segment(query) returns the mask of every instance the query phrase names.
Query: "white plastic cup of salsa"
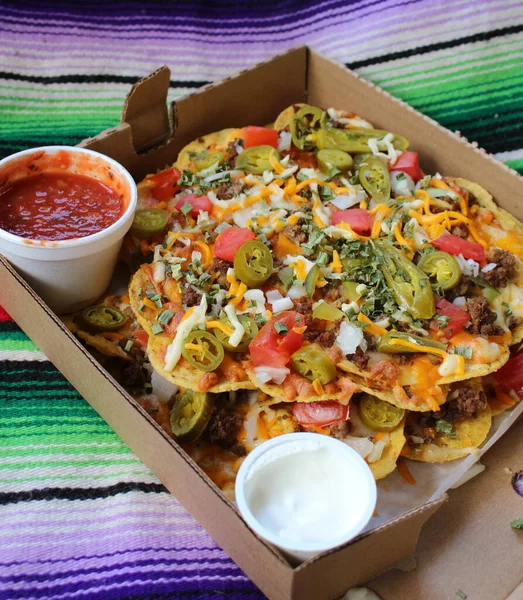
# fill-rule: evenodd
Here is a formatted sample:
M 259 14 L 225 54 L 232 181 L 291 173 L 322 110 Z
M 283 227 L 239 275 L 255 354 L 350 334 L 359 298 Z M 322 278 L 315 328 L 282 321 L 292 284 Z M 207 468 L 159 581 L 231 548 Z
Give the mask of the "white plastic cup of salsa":
M 376 484 L 369 466 L 357 452 L 339 440 L 325 435 L 305 432 L 281 435 L 263 443 L 252 451 L 243 462 L 238 472 L 235 485 L 236 502 L 243 518 L 255 533 L 280 549 L 292 564 L 298 564 L 328 550 L 345 544 L 362 532 L 374 513 L 377 496 Z
M 125 168 L 112 159 L 100 153 L 78 147 L 60 146 L 47 146 L 27 150 L 13 154 L 0 161 L 0 203 L 2 191 L 10 184 L 43 173 L 56 173 L 85 175 L 93 178 L 120 194 L 122 206 L 121 216 L 108 227 L 88 236 L 61 240 L 34 240 L 16 235 L 0 228 L 0 252 L 22 275 L 47 304 L 58 314 L 77 311 L 95 302 L 108 287 L 124 236 L 132 224 L 137 201 L 137 189 L 133 178 Z

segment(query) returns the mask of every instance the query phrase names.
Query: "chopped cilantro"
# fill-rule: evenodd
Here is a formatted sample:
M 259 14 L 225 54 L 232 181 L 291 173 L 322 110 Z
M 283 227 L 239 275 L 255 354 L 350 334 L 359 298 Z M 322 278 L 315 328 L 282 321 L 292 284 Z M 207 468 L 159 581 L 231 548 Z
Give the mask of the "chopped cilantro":
M 512 520 L 510 524 L 511 527 L 516 530 L 523 530 L 523 517 L 519 517 Z
M 342 171 L 335 167 L 331 167 L 328 172 L 326 181 L 330 181 L 329 182 L 335 177 L 341 173 L 341 172 Z
M 437 325 L 438 329 L 445 329 L 450 321 L 450 317 L 441 315 L 437 313 L 434 317 L 437 322 Z
M 274 325 L 274 327 L 277 333 L 280 334 L 284 334 L 288 333 L 288 328 L 285 324 L 280 322 L 276 322 Z
M 140 311 L 143 311 L 145 309 L 145 305 L 146 304 L 142 303 L 139 308 Z
M 192 209 L 193 208 L 191 204 L 187 202 L 186 203 L 185 202 L 181 208 L 181 212 L 185 215 L 188 215 L 189 213 Z
M 469 361 L 472 357 L 472 348 L 464 346 L 455 346 L 454 349 L 454 354 L 462 356 Z
M 254 321 L 259 325 L 264 325 L 267 321 L 267 319 L 260 313 L 256 313 L 254 316 Z
M 505 309 L 504 314 L 505 316 L 509 316 L 513 313 L 512 309 L 508 303 L 504 302 L 502 302 L 502 305 Z
M 316 263 L 321 266 L 323 266 L 327 265 L 329 258 L 328 254 L 324 251 L 320 251 L 316 258 Z
M 162 333 L 163 332 L 163 328 L 161 324 L 159 323 L 154 323 L 151 329 L 154 335 L 157 335 Z
M 184 170 L 182 176 L 178 179 L 177 184 L 184 187 L 189 187 L 195 184 L 197 179 L 195 173 L 189 170 Z
M 157 320 L 161 323 L 167 325 L 170 321 L 174 315 L 173 311 L 169 309 L 163 311 L 158 315 Z
M 127 352 L 131 352 L 129 351 L 133 348 L 134 344 L 132 340 L 128 340 L 125 345 L 125 346 L 124 350 Z
M 357 173 L 355 173 L 349 180 L 350 184 L 353 185 L 357 185 L 359 182 L 359 178 Z
M 284 286 L 287 292 L 293 284 L 294 275 L 294 271 L 292 267 L 288 266 L 281 269 L 278 274 L 278 277 Z
M 319 186 L 320 197 L 321 197 L 323 201 L 328 201 L 332 200 L 336 197 L 335 196 L 331 188 L 327 186 Z
M 306 180 L 310 178 L 300 170 L 296 175 L 296 179 L 301 182 Z
M 460 589 L 459 588 L 456 592 L 456 595 L 463 600 L 465 600 L 468 598 L 467 594 L 466 594 Z
M 447 437 L 450 438 L 457 438 L 457 433 L 453 432 L 453 428 L 452 424 L 443 420 L 438 420 L 436 423 L 436 428 L 437 432 L 442 433 Z

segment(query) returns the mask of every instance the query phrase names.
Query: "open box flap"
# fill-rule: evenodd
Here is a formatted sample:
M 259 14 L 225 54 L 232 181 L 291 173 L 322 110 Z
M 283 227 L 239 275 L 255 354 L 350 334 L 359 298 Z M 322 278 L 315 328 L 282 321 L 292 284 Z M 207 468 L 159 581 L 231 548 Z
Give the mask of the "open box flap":
M 210 84 L 171 105 L 169 118 L 167 103 L 167 96 L 170 72 L 167 67 L 162 67 L 149 76 L 138 81 L 133 87 L 126 100 L 122 117 L 122 123 L 82 142 L 80 146 L 107 154 L 125 166 L 137 180 L 174 162 L 181 148 L 199 136 L 230 127 L 242 127 L 250 124 L 265 125 L 274 120 L 276 114 L 294 102 L 303 102 L 306 98 L 307 47 L 303 46 L 286 52 L 215 84 Z

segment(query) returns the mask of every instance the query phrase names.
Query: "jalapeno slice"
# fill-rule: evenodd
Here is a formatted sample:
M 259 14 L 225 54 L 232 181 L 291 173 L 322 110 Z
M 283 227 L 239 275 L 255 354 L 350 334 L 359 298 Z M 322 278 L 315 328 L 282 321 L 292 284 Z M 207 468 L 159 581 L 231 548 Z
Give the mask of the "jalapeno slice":
M 381 149 L 380 144 L 380 140 L 390 132 L 382 130 L 358 128 L 352 129 L 332 129 L 328 130 L 324 129 L 317 131 L 317 147 L 320 149 L 332 148 L 342 150 L 351 154 L 366 153 L 371 153 L 368 143 L 370 139 L 378 139 L 378 148 Z M 409 144 L 408 140 L 402 136 L 395 134 L 392 143 L 393 147 L 398 150 L 404 150 L 408 148 Z M 384 144 L 382 149 L 386 150 Z
M 259 287 L 271 276 L 273 268 L 273 258 L 270 249 L 261 242 L 256 240 L 250 240 L 241 245 L 234 258 L 234 267 L 236 276 L 249 287 Z
M 316 146 L 316 134 L 322 127 L 324 111 L 316 107 L 306 105 L 297 112 L 290 123 L 290 130 L 293 142 L 296 147 L 302 150 L 313 150 Z
M 229 337 L 226 333 L 219 329 L 215 329 L 215 335 L 225 349 L 231 352 L 243 352 L 247 350 L 250 343 L 254 338 L 258 332 L 258 327 L 254 320 L 246 315 L 241 315 L 237 318 L 243 326 L 245 331 L 241 341 L 237 346 L 231 346 L 229 343 Z M 233 327 L 230 320 L 226 317 L 220 319 L 220 322 L 233 330 Z
M 348 153 L 341 150 L 333 149 L 325 149 L 318 151 L 317 156 L 318 166 L 323 173 L 328 174 L 331 168 L 336 168 L 343 172 L 347 172 L 353 165 L 353 159 Z
M 224 357 L 224 350 L 222 345 L 216 337 L 207 331 L 199 330 L 194 330 L 189 333 L 184 342 L 184 347 L 182 351 L 182 355 L 191 366 L 203 371 L 213 371 L 220 365 Z
M 213 403 L 210 395 L 206 393 L 187 390 L 176 398 L 170 417 L 171 427 L 174 435 L 178 442 L 183 443 L 193 442 L 198 439 L 205 429 L 210 419 L 213 408 Z
M 371 156 L 361 163 L 358 172 L 358 176 L 360 183 L 365 190 L 376 202 L 381 203 L 387 202 L 390 198 L 391 186 L 390 176 L 386 162 L 380 158 L 375 156 Z
M 357 302 L 361 298 L 361 294 L 357 291 L 358 283 L 351 281 L 343 281 L 342 284 L 343 295 L 351 302 Z
M 276 160 L 281 160 L 281 155 L 276 151 L 274 147 L 267 145 L 262 145 L 258 146 L 254 146 L 243 151 L 236 159 L 235 168 L 253 174 L 263 174 L 263 172 L 267 170 L 271 171 L 272 167 L 269 160 L 269 157 L 272 153 Z
M 209 152 L 208 150 L 204 150 L 200 152 L 196 152 L 191 155 L 191 159 L 197 170 L 200 171 L 209 168 L 215 164 L 222 165 L 225 157 L 224 153 L 220 152 Z
M 380 431 L 387 432 L 396 428 L 401 422 L 405 414 L 405 410 L 381 400 L 369 394 L 364 394 L 361 398 L 359 404 L 359 415 L 362 422 L 366 427 L 374 431 Z
M 127 319 L 124 313 L 115 308 L 104 305 L 96 305 L 83 310 L 76 316 L 76 322 L 89 332 L 94 333 L 110 331 L 115 331 L 119 329 L 126 323 Z
M 433 292 L 428 276 L 420 269 L 389 243 L 375 240 L 376 247 L 381 250 L 383 261 L 379 267 L 383 274 L 389 287 L 392 291 L 396 301 L 400 307 L 406 310 L 416 319 L 431 319 L 436 312 Z
M 424 352 L 421 350 L 417 350 L 413 348 L 406 347 L 400 344 L 397 345 L 390 343 L 394 340 L 399 340 L 408 342 L 422 346 L 426 346 L 445 351 L 447 346 L 437 341 L 417 335 L 403 332 L 391 331 L 383 335 L 378 342 L 378 351 L 391 354 L 400 353 L 409 353 Z
M 423 255 L 417 266 L 430 277 L 433 288 L 445 291 L 452 289 L 458 285 L 461 280 L 462 274 L 459 265 L 453 256 L 443 251 L 434 251 Z
M 330 321 L 336 321 L 344 318 L 344 313 L 337 308 L 325 302 L 320 302 L 314 309 L 311 317 Z
M 306 292 L 309 297 L 313 297 L 316 287 L 316 283 L 319 277 L 320 273 L 320 269 L 319 265 L 315 264 L 310 270 L 306 277 L 305 282 L 305 288 Z
M 292 355 L 291 360 L 294 369 L 301 375 L 312 381 L 319 380 L 322 385 L 325 385 L 333 380 L 336 376 L 336 369 L 334 364 L 318 345 L 312 344 L 303 347 L 298 350 Z
M 132 225 L 129 232 L 134 236 L 140 238 L 144 238 L 151 237 L 160 233 L 165 229 L 168 221 L 168 216 L 166 212 L 160 209 L 152 208 L 145 209 L 136 210 Z

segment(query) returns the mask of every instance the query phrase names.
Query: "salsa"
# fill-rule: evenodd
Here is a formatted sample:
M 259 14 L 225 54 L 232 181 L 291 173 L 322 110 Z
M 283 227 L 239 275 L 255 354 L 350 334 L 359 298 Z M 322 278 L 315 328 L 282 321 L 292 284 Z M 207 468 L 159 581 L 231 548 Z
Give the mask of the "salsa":
M 118 193 L 95 179 L 85 175 L 65 173 L 44 173 L 15 182 L 0 194 L 0 228 L 15 235 L 35 240 L 64 240 L 89 236 L 109 227 L 119 219 L 123 211 L 122 199 Z

